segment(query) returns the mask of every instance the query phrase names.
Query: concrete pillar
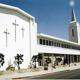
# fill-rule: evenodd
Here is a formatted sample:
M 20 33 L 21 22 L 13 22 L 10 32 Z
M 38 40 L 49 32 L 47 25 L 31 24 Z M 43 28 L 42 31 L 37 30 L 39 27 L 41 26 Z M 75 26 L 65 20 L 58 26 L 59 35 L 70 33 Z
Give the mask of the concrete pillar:
M 52 54 L 52 67 L 53 65 L 53 58 L 54 54 Z
M 53 53 L 52 56 L 52 68 L 51 72 L 53 72 Z
M 65 60 L 66 56 L 64 53 L 64 58 Z
M 70 67 L 69 59 L 69 55 L 67 55 L 68 59 L 68 64 Z
M 44 66 L 44 53 L 42 53 L 42 58 L 43 68 Z
M 64 54 L 64 59 L 66 59 L 66 54 Z
M 71 54 L 70 56 L 70 65 L 72 63 Z
M 68 63 L 69 65 L 69 55 L 67 55 Z

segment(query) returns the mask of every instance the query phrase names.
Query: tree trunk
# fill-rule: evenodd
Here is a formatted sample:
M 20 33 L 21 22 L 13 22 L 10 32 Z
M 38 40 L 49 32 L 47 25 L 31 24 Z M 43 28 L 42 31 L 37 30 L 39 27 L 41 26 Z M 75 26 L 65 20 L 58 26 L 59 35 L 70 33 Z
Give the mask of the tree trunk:
M 18 70 L 20 70 L 20 65 L 18 65 Z

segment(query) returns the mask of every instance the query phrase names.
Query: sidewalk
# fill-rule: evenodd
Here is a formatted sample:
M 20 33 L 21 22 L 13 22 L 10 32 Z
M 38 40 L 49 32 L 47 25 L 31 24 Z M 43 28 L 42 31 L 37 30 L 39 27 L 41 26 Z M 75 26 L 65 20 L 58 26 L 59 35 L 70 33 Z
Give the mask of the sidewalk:
M 53 69 L 55 68 L 49 67 L 50 68 L 46 71 L 42 70 L 37 72 L 32 72 L 18 73 L 10 74 L 0 75 L 0 80 L 8 80 L 12 80 L 12 78 L 30 78 L 28 77 L 35 76 L 33 77 L 38 76 L 48 74 L 57 72 L 62 71 L 69 70 L 80 69 L 80 65 L 76 65 L 78 66 L 74 66 L 68 67 L 70 66 L 66 67 L 59 68 Z M 6 78 L 7 78 L 8 79 L 6 79 Z M 20 80 L 21 80 L 22 79 L 20 79 Z

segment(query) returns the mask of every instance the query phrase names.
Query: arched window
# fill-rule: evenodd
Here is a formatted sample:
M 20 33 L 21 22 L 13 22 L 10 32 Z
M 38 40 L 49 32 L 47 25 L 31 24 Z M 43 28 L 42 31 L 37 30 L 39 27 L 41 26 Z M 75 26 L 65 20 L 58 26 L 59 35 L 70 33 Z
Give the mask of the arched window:
M 72 35 L 74 38 L 74 29 L 72 29 Z

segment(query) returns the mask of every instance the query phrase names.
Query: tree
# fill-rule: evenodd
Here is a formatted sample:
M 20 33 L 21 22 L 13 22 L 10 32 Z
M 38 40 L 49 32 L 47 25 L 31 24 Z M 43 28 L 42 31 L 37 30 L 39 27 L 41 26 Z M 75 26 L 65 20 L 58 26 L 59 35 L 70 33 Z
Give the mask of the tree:
M 34 68 L 36 68 L 36 63 L 38 60 L 38 55 L 35 55 L 33 56 L 31 61 L 35 62 L 35 64 Z
M 23 55 L 22 54 L 18 54 L 14 57 L 15 59 L 15 61 L 18 67 L 18 71 L 20 68 L 20 64 L 22 64 L 23 60 Z
M 3 66 L 4 62 L 5 64 L 4 57 L 4 56 L 1 52 L 0 54 L 0 67 Z

